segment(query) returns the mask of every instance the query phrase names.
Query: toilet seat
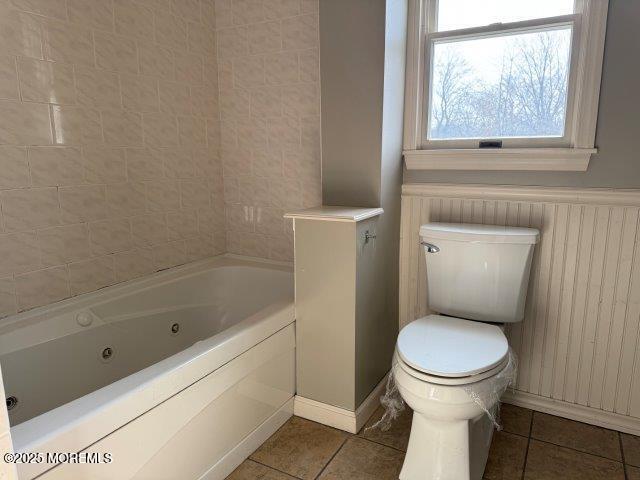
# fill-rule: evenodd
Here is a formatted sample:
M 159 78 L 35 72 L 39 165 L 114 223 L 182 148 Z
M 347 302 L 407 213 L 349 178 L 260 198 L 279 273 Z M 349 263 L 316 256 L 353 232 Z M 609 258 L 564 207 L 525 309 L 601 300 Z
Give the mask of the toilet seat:
M 408 373 L 431 383 L 451 385 L 471 383 L 493 375 L 501 370 L 508 361 L 509 346 L 503 331 L 495 325 L 440 315 L 430 315 L 414 321 L 403 328 L 398 337 L 396 353 L 402 368 Z

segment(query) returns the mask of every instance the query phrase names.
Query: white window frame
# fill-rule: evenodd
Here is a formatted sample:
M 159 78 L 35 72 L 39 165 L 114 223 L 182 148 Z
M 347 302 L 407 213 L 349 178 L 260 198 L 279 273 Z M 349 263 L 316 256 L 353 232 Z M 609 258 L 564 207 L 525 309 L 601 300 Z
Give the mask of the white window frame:
M 575 0 L 575 12 L 569 15 L 440 32 L 435 31 L 437 6 L 438 0 L 409 0 L 409 13 L 405 105 L 404 156 L 407 169 L 444 170 L 531 170 L 586 171 L 592 154 L 598 151 L 594 147 L 608 5 L 608 0 Z M 502 138 L 502 148 L 478 148 L 478 139 L 444 140 L 426 140 L 429 92 L 428 84 L 431 55 L 430 48 L 434 40 L 454 37 L 479 38 L 504 32 L 527 31 L 547 25 L 568 25 L 573 26 L 567 105 L 564 137 L 528 138 Z

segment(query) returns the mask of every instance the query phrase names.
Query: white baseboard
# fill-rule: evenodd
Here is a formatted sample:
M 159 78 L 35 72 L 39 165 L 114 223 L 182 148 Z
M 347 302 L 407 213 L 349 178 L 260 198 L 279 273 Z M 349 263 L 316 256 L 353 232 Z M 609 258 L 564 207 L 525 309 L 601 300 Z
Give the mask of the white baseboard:
M 385 390 L 388 373 L 376 386 L 369 395 L 355 411 L 345 409 L 296 395 L 294 401 L 294 415 L 304 418 L 351 433 L 357 433 L 377 408 L 379 404 L 379 398 Z
M 201 476 L 199 480 L 223 480 L 229 475 L 293 415 L 294 400 L 292 397 L 277 411 L 246 437 L 228 453 L 209 469 L 206 473 Z
M 507 390 L 501 400 L 506 403 L 582 422 L 635 435 L 640 435 L 640 419 L 618 414 L 580 405 L 574 404 L 524 392 Z

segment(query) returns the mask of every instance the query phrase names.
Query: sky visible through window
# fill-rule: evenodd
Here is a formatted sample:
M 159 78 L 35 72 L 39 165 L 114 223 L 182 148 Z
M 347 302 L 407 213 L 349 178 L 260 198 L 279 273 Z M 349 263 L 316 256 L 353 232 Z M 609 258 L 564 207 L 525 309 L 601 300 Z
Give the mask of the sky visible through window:
M 564 133 L 570 58 L 571 25 L 477 38 L 438 41 L 433 45 L 428 130 L 429 140 L 524 137 L 562 137 Z M 456 29 L 481 24 L 519 20 L 572 13 L 574 2 L 566 0 L 539 0 L 535 1 L 497 0 L 479 2 L 475 0 L 439 0 L 439 24 Z M 503 16 L 495 14 L 502 7 Z

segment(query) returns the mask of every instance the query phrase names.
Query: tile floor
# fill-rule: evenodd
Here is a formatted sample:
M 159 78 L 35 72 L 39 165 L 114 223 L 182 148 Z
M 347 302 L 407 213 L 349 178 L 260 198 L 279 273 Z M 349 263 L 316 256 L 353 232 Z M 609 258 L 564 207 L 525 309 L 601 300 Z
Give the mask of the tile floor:
M 495 433 L 484 477 L 488 480 L 640 480 L 640 437 L 625 434 L 505 404 L 502 409 L 503 431 Z M 371 430 L 353 435 L 294 416 L 231 474 L 226 480 L 397 480 L 401 468 L 410 432 L 411 412 L 407 409 L 401 418 L 397 420 L 389 431 Z M 371 425 L 382 415 L 382 409 L 378 409 L 364 427 Z

